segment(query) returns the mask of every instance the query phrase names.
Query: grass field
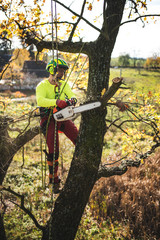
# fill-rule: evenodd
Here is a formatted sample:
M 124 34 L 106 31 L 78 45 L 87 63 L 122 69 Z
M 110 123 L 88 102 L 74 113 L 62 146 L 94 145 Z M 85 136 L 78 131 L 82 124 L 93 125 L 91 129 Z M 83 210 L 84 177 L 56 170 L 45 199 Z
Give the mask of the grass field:
M 118 77 L 122 76 L 124 79 L 126 86 L 127 87 L 128 87 L 133 91 L 147 92 L 150 91 L 155 92 L 159 91 L 160 87 L 160 72 L 156 71 L 148 71 L 144 69 L 140 69 L 126 68 L 120 68 L 114 69 L 116 68 L 111 68 L 110 73 L 110 79 L 113 79 L 114 77 Z

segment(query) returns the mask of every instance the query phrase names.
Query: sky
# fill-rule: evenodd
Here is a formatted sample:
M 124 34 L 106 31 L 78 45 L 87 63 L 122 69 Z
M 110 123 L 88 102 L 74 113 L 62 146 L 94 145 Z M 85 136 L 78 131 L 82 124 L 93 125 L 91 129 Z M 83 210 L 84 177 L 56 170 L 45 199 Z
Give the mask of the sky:
M 160 56 L 160 17 L 158 17 L 153 20 L 147 18 L 148 22 L 147 24 L 145 20 L 145 27 L 143 27 L 143 24 L 140 19 L 136 22 L 124 24 L 120 28 L 115 45 L 112 55 L 112 57 L 118 57 L 123 54 L 128 54 L 132 57 L 143 58 L 151 57 L 156 54 Z M 88 5 L 93 2 L 93 7 L 92 11 L 85 10 L 84 17 L 88 20 L 93 24 L 99 28 L 101 28 L 102 21 L 102 17 L 101 13 L 103 9 L 103 0 L 88 0 Z M 81 30 L 80 31 L 80 37 L 85 41 L 93 41 L 99 36 L 99 32 L 93 29 L 83 21 L 81 20 L 79 25 Z M 147 5 L 148 9 L 144 14 L 160 14 L 160 0 L 147 0 Z M 83 1 L 77 0 L 61 0 L 61 2 L 68 6 L 77 13 L 80 14 Z M 65 20 L 73 22 L 72 14 L 58 4 L 57 5 L 57 14 L 61 16 L 61 20 Z M 44 7 L 44 12 L 48 14 L 48 18 L 44 19 L 47 21 L 51 21 L 51 17 L 49 15 L 51 12 L 51 0 L 46 0 Z M 122 22 L 126 21 L 128 16 L 129 10 L 126 6 L 122 21 Z M 137 17 L 137 15 L 133 15 L 132 18 L 133 19 Z M 15 39 L 15 45 L 19 42 Z M 55 5 L 53 1 L 53 9 Z M 94 21 L 95 15 L 96 17 L 96 21 Z M 60 34 L 58 31 L 58 37 Z M 76 39 L 79 40 L 79 38 Z
M 160 54 L 160 17 L 158 17 L 153 20 L 147 18 L 148 22 L 147 24 L 145 20 L 145 27 L 143 27 L 143 23 L 139 19 L 137 22 L 124 24 L 120 29 L 112 55 L 112 57 L 117 57 L 123 54 L 128 54 L 132 57 L 140 57 L 144 58 L 151 57 L 156 54 Z M 103 0 L 98 0 L 100 1 L 95 0 L 92 11 L 86 11 L 83 15 L 98 27 L 100 28 L 101 24 L 101 18 L 98 18 L 98 21 L 96 22 L 93 21 L 93 16 L 99 16 L 102 11 L 103 7 Z M 81 38 L 82 36 L 84 41 L 92 41 L 96 39 L 99 34 L 96 30 L 94 30 L 90 27 L 82 20 L 80 26 L 85 30 L 81 32 Z M 148 9 L 144 14 L 160 14 L 160 0 L 147 0 L 148 5 Z M 80 13 L 81 7 L 83 1 L 79 1 L 67 0 L 67 5 L 65 0 L 60 0 L 65 4 L 78 13 Z M 66 11 L 64 9 L 62 10 L 61 6 L 57 5 L 57 12 L 61 14 L 62 17 L 67 15 L 68 19 L 69 19 L 70 14 Z M 129 11 L 126 6 L 126 9 L 123 17 L 122 22 L 126 21 L 128 16 Z M 137 16 L 136 14 L 132 19 L 136 18 Z M 92 0 L 87 2 L 93 2 Z M 47 0 L 49 4 L 49 2 L 51 1 Z M 156 24 L 155 22 L 156 19 Z
M 144 28 L 142 23 L 139 19 L 137 22 L 132 23 L 128 23 L 122 26 L 120 29 L 112 56 L 115 57 L 124 53 L 129 53 L 131 57 L 142 57 L 144 58 L 151 57 L 156 54 L 160 56 L 160 17 L 155 18 L 158 20 L 154 24 L 154 20 L 149 20 L 149 18 L 146 19 L 148 19 L 148 23 L 146 23 Z M 160 14 L 160 0 L 151 0 L 153 1 L 148 4 L 148 9 L 147 13 L 153 13 Z

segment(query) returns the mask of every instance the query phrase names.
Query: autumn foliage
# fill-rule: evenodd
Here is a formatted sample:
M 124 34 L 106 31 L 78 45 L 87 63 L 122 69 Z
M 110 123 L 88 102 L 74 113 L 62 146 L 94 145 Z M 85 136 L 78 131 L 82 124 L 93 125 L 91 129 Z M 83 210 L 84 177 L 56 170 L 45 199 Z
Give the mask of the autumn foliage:
M 145 63 L 144 67 L 148 69 L 160 69 L 160 57 L 156 56 L 156 57 L 147 58 L 146 62 Z

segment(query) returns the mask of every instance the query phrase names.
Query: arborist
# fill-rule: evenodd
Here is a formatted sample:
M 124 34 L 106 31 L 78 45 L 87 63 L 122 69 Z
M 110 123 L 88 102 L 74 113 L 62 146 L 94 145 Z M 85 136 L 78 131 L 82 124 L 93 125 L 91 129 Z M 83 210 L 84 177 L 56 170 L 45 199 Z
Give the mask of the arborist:
M 59 189 L 60 179 L 58 175 L 58 169 L 59 147 L 59 140 L 58 131 L 63 132 L 73 143 L 75 145 L 78 134 L 77 128 L 71 120 L 62 121 L 57 123 L 53 117 L 53 113 L 70 105 L 76 106 L 75 105 L 77 101 L 75 94 L 72 91 L 68 83 L 65 82 L 65 74 L 69 67 L 66 62 L 62 59 L 58 58 L 50 61 L 46 66 L 46 70 L 50 73 L 49 78 L 42 81 L 37 85 L 36 90 L 36 95 L 37 103 L 40 108 L 40 114 L 41 118 L 40 125 L 43 133 L 45 137 L 48 148 L 49 153 L 46 152 L 47 156 L 47 161 L 49 168 L 49 183 L 53 183 L 55 189 Z M 53 165 L 54 167 L 54 175 L 53 172 Z

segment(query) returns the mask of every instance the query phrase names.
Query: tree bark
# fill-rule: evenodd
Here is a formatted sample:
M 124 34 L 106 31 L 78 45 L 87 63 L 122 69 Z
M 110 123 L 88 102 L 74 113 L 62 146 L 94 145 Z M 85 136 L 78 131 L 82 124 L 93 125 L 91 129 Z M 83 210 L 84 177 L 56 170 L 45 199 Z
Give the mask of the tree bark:
M 6 236 L 5 231 L 3 220 L 2 214 L 0 212 L 0 239 L 3 240 L 7 240 Z

